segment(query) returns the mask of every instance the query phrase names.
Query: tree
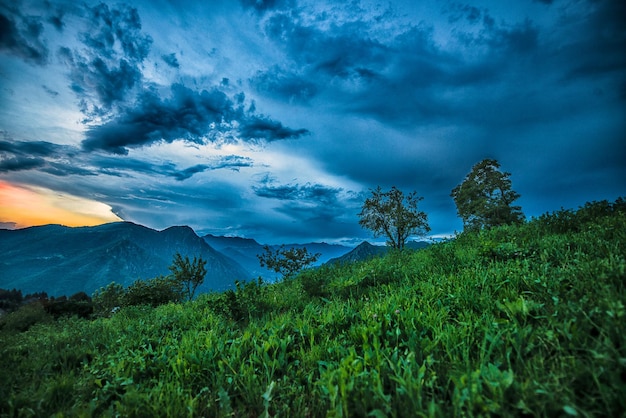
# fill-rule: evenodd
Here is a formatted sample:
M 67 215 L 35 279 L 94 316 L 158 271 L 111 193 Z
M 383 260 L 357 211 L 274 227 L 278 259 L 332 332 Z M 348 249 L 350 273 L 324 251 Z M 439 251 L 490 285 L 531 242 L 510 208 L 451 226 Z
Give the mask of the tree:
M 426 213 L 418 209 L 418 203 L 424 198 L 417 196 L 416 191 L 405 196 L 402 191 L 393 186 L 389 192 L 383 192 L 379 185 L 376 190 L 372 190 L 372 196 L 366 199 L 358 216 L 360 217 L 359 223 L 362 227 L 372 230 L 375 236 L 386 236 L 387 244 L 393 248 L 403 250 L 406 241 L 410 235 L 425 236 L 430 230 Z
M 301 248 L 295 248 L 285 249 L 284 244 L 278 249 L 274 250 L 266 244 L 263 248 L 266 253 L 257 255 L 261 267 L 265 267 L 283 275 L 283 279 L 291 277 L 304 268 L 318 260 L 321 255 L 320 253 L 311 254 L 305 247 Z
M 500 164 L 495 159 L 485 159 L 473 166 L 471 172 L 465 177 L 464 181 L 452 190 L 451 195 L 455 202 L 458 215 L 462 218 L 465 230 L 478 230 L 505 224 L 519 223 L 523 221 L 524 217 L 520 206 L 515 206 L 511 204 L 521 196 L 511 189 L 510 173 L 500 171 Z
M 182 284 L 184 288 L 185 296 L 190 300 L 192 299 L 198 286 L 203 282 L 207 272 L 206 268 L 205 268 L 207 261 L 194 256 L 193 262 L 190 261 L 188 256 L 182 257 L 180 253 L 177 252 L 174 256 L 173 263 L 169 268 L 173 275 L 176 281 Z

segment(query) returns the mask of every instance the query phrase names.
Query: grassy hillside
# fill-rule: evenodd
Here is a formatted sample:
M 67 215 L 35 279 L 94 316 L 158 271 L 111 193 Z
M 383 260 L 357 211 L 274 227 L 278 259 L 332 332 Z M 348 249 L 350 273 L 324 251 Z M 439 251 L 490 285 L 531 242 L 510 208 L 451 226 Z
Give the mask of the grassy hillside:
M 34 326 L 24 333 L 0 332 L 0 415 L 7 416 L 148 416 L 292 416 L 297 417 L 400 416 L 624 416 L 626 409 L 626 201 L 590 203 L 577 211 L 560 211 L 515 227 L 503 227 L 432 246 L 418 252 L 396 253 L 365 262 L 306 271 L 292 281 L 269 285 L 252 282 L 225 293 L 204 294 L 193 302 L 156 307 L 128 307 L 110 317 L 92 320 L 64 319 Z

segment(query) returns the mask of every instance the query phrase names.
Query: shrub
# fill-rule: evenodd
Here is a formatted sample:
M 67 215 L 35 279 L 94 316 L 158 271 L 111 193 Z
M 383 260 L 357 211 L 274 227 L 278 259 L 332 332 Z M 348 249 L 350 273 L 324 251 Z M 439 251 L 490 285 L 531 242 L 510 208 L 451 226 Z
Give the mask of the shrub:
M 0 318 L 0 329 L 10 331 L 22 332 L 26 331 L 34 325 L 40 323 L 47 323 L 52 321 L 52 317 L 48 314 L 40 302 L 34 302 L 21 306 L 19 309 Z
M 106 287 L 101 288 L 94 293 L 92 298 L 94 307 L 95 314 L 98 316 L 110 316 L 114 308 L 119 308 L 125 305 L 125 301 L 126 291 L 122 285 L 111 281 Z
M 328 274 L 331 268 L 324 266 L 320 267 L 320 268 L 312 270 L 307 270 L 303 272 L 298 276 L 301 282 L 303 290 L 311 297 L 326 297 L 330 294 L 327 287 L 328 283 Z
M 62 316 L 71 316 L 75 315 L 82 318 L 88 318 L 94 313 L 94 305 L 90 300 L 86 301 L 83 301 L 61 298 L 54 300 L 44 301 L 43 304 L 45 311 L 57 319 Z
M 138 280 L 129 286 L 124 297 L 124 305 L 147 305 L 156 306 L 173 302 L 180 302 L 183 298 L 183 293 L 182 284 L 174 278 L 169 276 L 160 276 L 155 278 L 147 280 Z
M 235 281 L 236 289 L 231 289 L 221 294 L 212 294 L 208 301 L 211 310 L 217 314 L 225 315 L 231 319 L 238 322 L 260 317 L 268 310 L 269 306 L 267 299 L 267 288 L 264 284 L 263 280 L 259 277 L 256 281 L 245 282 Z

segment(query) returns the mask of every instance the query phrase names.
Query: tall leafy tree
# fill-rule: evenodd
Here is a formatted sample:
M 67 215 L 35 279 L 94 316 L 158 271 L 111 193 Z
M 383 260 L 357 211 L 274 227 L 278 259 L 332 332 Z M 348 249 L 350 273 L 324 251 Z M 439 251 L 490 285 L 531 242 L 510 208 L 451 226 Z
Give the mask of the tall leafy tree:
M 418 209 L 418 202 L 424 199 L 418 196 L 415 191 L 405 196 L 403 192 L 395 187 L 384 193 L 379 185 L 376 189 L 371 191 L 373 195 L 366 199 L 358 216 L 360 217 L 359 224 L 363 227 L 372 231 L 375 236 L 386 236 L 387 244 L 393 248 L 402 250 L 408 237 L 412 235 L 423 236 L 430 231 L 426 213 Z
M 464 181 L 452 190 L 451 195 L 456 205 L 458 215 L 463 220 L 464 230 L 478 230 L 505 224 L 521 223 L 524 217 L 520 206 L 512 205 L 520 196 L 517 192 L 513 191 L 509 173 L 500 171 L 500 165 L 496 159 L 484 159 L 473 166 L 471 172 L 465 177 Z
M 304 268 L 318 260 L 320 253 L 311 254 L 305 247 L 301 248 L 291 248 L 287 249 L 283 246 L 275 250 L 266 245 L 264 248 L 265 253 L 257 255 L 261 267 L 265 267 L 283 275 L 283 278 L 289 278 Z
M 174 256 L 173 263 L 169 268 L 176 281 L 182 284 L 186 297 L 190 300 L 192 299 L 198 286 L 203 282 L 207 272 L 206 268 L 205 268 L 207 261 L 194 256 L 193 261 L 190 261 L 189 256 L 182 257 L 180 253 L 177 252 Z

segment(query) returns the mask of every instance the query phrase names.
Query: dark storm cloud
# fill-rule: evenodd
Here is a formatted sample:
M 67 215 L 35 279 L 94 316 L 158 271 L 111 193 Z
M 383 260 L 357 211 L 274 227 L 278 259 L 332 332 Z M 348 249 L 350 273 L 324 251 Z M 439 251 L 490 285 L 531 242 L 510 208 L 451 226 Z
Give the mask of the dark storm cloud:
M 143 80 L 142 65 L 150 50 L 152 38 L 142 32 L 141 22 L 137 9 L 124 5 L 111 8 L 103 2 L 91 8 L 86 8 L 85 17 L 88 23 L 85 29 L 79 33 L 79 38 L 84 48 L 71 49 L 67 47 L 59 48 L 58 55 L 61 61 L 69 67 L 70 86 L 79 99 L 81 111 L 90 119 L 111 114 L 115 106 L 132 97 L 131 92 L 140 86 Z
M 26 61 L 39 65 L 46 65 L 48 58 L 48 49 L 42 37 L 43 29 L 43 25 L 39 18 L 30 16 L 24 16 L 18 13 L 13 13 L 1 6 L 0 11 L 0 50 L 5 51 Z
M 448 14 L 448 21 L 451 23 L 455 23 L 464 18 L 471 23 L 476 23 L 480 20 L 482 13 L 481 9 L 474 6 L 468 5 L 463 5 L 458 3 L 454 3 L 448 5 L 444 7 L 444 11 Z
M 48 22 L 54 26 L 58 31 L 62 31 L 64 27 L 63 16 L 62 14 L 59 14 L 48 17 Z
M 384 42 L 379 40 L 371 22 L 362 20 L 331 24 L 322 28 L 304 21 L 294 14 L 276 13 L 265 24 L 266 35 L 285 51 L 290 59 L 289 66 L 280 69 L 274 68 L 259 73 L 251 81 L 257 90 L 270 92 L 276 98 L 293 97 L 298 98 L 298 92 L 305 99 L 322 94 L 339 108 L 345 111 L 363 114 L 371 114 L 385 120 L 415 118 L 416 113 L 425 115 L 440 112 L 435 86 L 452 77 L 449 67 L 456 65 L 455 59 L 440 51 L 432 40 L 432 30 L 427 27 L 412 27 Z
M 302 241 L 308 237 L 315 237 L 324 236 L 330 238 L 338 238 L 362 236 L 362 231 L 356 221 L 356 214 L 362 201 L 361 196 L 357 193 L 347 191 L 342 188 L 326 186 L 318 183 L 292 184 L 279 184 L 268 173 L 252 188 L 256 195 L 263 198 L 274 200 L 276 204 L 273 210 L 297 222 L 272 225 L 273 232 L 278 236 L 289 237 Z M 253 231 L 266 229 L 261 224 L 257 225 L 248 224 L 246 228 Z
M 44 141 L 18 141 L 0 140 L 0 153 L 4 152 L 19 155 L 53 156 L 61 152 L 62 146 Z
M 299 19 L 292 14 L 278 13 L 272 16 L 265 25 L 266 34 L 289 53 L 290 57 L 298 67 L 307 66 L 309 71 L 316 72 L 332 77 L 348 78 L 356 74 L 355 68 L 381 67 L 387 55 L 387 49 L 382 43 L 366 36 L 360 36 L 359 29 L 367 30 L 366 24 L 359 22 L 336 26 L 329 30 L 324 30 L 301 23 Z
M 59 177 L 72 176 L 90 176 L 103 175 L 119 177 L 132 177 L 136 174 L 157 175 L 172 178 L 179 181 L 183 181 L 198 173 L 215 170 L 226 169 L 237 171 L 254 165 L 251 158 L 234 155 L 228 155 L 207 159 L 205 163 L 192 166 L 185 169 L 179 169 L 174 163 L 154 164 L 146 161 L 130 158 L 111 157 L 83 152 L 79 148 L 71 146 L 63 146 L 44 141 L 14 141 L 8 138 L 4 140 L 0 140 L 0 172 L 6 173 L 15 171 L 36 170 Z
M 206 135 L 212 131 L 223 130 L 222 123 L 227 124 L 243 114 L 243 108 L 234 108 L 234 103 L 222 91 L 215 89 L 198 92 L 176 83 L 171 89 L 171 98 L 163 100 L 155 91 L 147 91 L 140 95 L 134 108 L 127 109 L 116 118 L 104 124 L 90 127 L 82 144 L 84 149 L 89 150 L 99 149 L 118 154 L 127 154 L 129 147 L 139 147 L 161 141 L 172 142 L 177 139 L 182 139 L 196 143 L 203 143 Z
M 294 0 L 240 0 L 243 7 L 246 8 L 252 8 L 259 13 L 263 13 L 269 10 L 276 9 L 284 9 L 293 6 Z
M 464 20 L 479 30 L 472 32 L 454 32 L 454 36 L 465 48 L 475 50 L 470 58 L 456 51 L 444 49 L 434 38 L 433 28 L 423 23 L 405 27 L 393 35 L 388 29 L 382 30 L 377 28 L 376 18 L 335 22 L 324 14 L 315 19 L 304 19 L 297 13 L 275 13 L 267 19 L 264 28 L 266 35 L 288 55 L 290 61 L 282 66 L 260 71 L 250 81 L 257 91 L 268 94 L 277 99 L 298 101 L 306 104 L 315 95 L 331 100 L 338 111 L 372 116 L 384 122 L 402 125 L 413 124 L 420 120 L 441 121 L 451 118 L 474 119 L 484 117 L 481 107 L 467 90 L 507 81 L 518 69 L 539 50 L 539 28 L 530 20 L 510 24 L 494 20 L 486 9 L 457 4 L 443 10 L 450 21 Z M 494 103 L 502 100 L 501 89 L 490 91 L 485 89 L 480 100 Z
M 58 177 L 62 177 L 74 175 L 79 176 L 96 176 L 97 172 L 91 169 L 83 168 L 78 165 L 74 163 L 67 162 L 61 162 L 47 161 L 45 166 L 41 167 L 40 171 L 46 172 L 46 173 L 54 175 Z
M 316 95 L 318 88 L 316 84 L 297 74 L 281 68 L 277 65 L 265 71 L 258 71 L 256 75 L 250 80 L 251 83 L 257 91 L 289 102 L 294 102 L 307 103 L 312 97 Z
M 500 49 L 511 55 L 518 54 L 523 54 L 535 50 L 538 45 L 538 28 L 534 26 L 530 20 L 525 20 L 524 22 L 516 25 L 511 28 L 498 28 L 491 21 L 486 27 L 488 28 L 487 35 L 482 41 L 494 49 Z
M 260 116 L 250 116 L 243 121 L 239 129 L 239 132 L 242 137 L 248 140 L 262 140 L 271 141 L 287 139 L 295 139 L 300 137 L 309 133 L 308 129 L 293 129 L 283 126 L 280 122 L 272 120 L 266 117 Z
M 44 141 L 14 141 L 10 139 L 0 141 L 0 172 L 4 172 L 30 170 L 36 170 L 57 176 L 80 175 L 95 175 L 95 172 L 88 168 L 84 168 L 84 163 L 78 155 L 79 150 L 71 146 L 64 146 Z
M 594 3 L 595 9 L 589 16 L 588 22 L 573 29 L 584 32 L 585 36 L 581 36 L 565 46 L 560 52 L 564 59 L 570 59 L 564 79 L 568 81 L 585 79 L 589 77 L 598 77 L 610 75 L 617 77 L 622 82 L 621 89 L 626 88 L 626 54 L 622 51 L 626 50 L 626 27 L 624 23 L 626 19 L 626 2 L 605 0 L 600 2 Z
M 152 43 L 152 38 L 142 33 L 141 20 L 137 9 L 123 4 L 119 5 L 115 8 L 110 8 L 106 3 L 101 3 L 88 10 L 89 28 L 80 34 L 81 41 L 94 52 L 109 59 L 114 59 L 121 54 L 129 60 L 136 62 L 142 62 L 148 54 Z M 122 48 L 119 52 L 117 45 Z
M 324 219 L 328 221 L 344 214 L 346 207 L 346 198 L 341 194 L 345 194 L 342 188 L 329 187 L 319 184 L 277 184 L 270 175 L 266 175 L 257 186 L 253 186 L 253 190 L 257 196 L 276 200 L 280 202 L 279 206 L 274 210 L 300 220 Z
M 252 167 L 254 162 L 249 158 L 231 155 L 233 156 L 229 156 L 223 157 L 219 160 L 211 164 L 199 164 L 180 171 L 170 173 L 170 176 L 179 181 L 185 180 L 191 177 L 195 174 L 209 170 L 228 169 L 235 171 L 239 171 L 240 168 L 248 167 Z
M 199 164 L 180 170 L 174 163 L 156 164 L 136 159 L 126 158 L 99 157 L 95 160 L 100 168 L 99 173 L 107 175 L 121 177 L 130 177 L 137 173 L 149 175 L 158 175 L 172 178 L 178 181 L 182 181 L 191 178 L 193 175 L 207 171 L 226 169 L 237 171 L 243 167 L 253 167 L 253 162 L 250 158 L 234 155 L 230 155 L 208 160 L 206 164 Z
M 282 184 L 276 185 L 274 180 L 267 174 L 260 182 L 260 185 L 252 187 L 257 196 L 281 200 L 289 200 L 303 202 L 307 201 L 312 202 L 320 202 L 324 204 L 337 202 L 337 196 L 344 189 L 324 186 L 320 184 L 312 184 L 308 183 L 303 185 L 297 184 Z
M 113 104 L 123 100 L 127 97 L 127 93 L 137 85 L 142 78 L 141 71 L 126 60 L 120 60 L 118 66 L 110 66 L 100 58 L 96 58 L 89 62 L 76 62 L 71 74 L 73 91 L 80 95 L 85 94 L 88 90 L 95 91 L 100 104 L 104 109 L 109 110 Z
M 175 53 L 171 53 L 169 54 L 165 54 L 161 56 L 161 57 L 165 63 L 169 66 L 173 68 L 178 68 L 181 66 L 180 65 L 177 58 Z
M 269 141 L 281 139 L 296 138 L 306 133 L 305 129 L 291 129 L 284 126 L 279 122 L 260 116 L 250 114 L 244 110 L 242 96 L 238 95 L 232 100 L 222 91 L 216 88 L 197 92 L 179 84 L 174 84 L 171 88 L 171 98 L 162 100 L 155 91 L 148 91 L 141 94 L 134 108 L 127 109 L 116 118 L 106 123 L 88 128 L 85 139 L 82 143 L 84 150 L 101 150 L 118 154 L 128 154 L 128 148 L 145 146 L 162 141 L 171 142 L 179 139 L 198 144 L 240 139 L 245 141 L 256 140 L 265 140 Z
M 47 163 L 43 158 L 35 157 L 15 156 L 5 158 L 0 156 L 0 173 L 5 173 L 9 172 L 16 171 L 30 170 L 42 167 Z

